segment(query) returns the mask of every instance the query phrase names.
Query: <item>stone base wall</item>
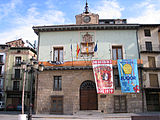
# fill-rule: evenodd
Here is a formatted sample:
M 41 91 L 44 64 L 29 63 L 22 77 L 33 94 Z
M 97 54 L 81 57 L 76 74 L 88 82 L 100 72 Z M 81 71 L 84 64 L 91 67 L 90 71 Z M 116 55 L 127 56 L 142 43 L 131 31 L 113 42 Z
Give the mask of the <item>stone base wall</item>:
M 38 80 L 37 103 L 35 103 L 37 107 L 36 108 L 36 113 L 43 114 L 50 114 L 51 106 L 51 97 L 54 96 L 63 96 L 63 114 L 74 114 L 80 110 L 80 86 L 82 83 L 83 82 L 87 80 L 90 80 L 94 82 L 94 78 L 93 71 L 91 70 L 54 70 L 52 71 L 44 71 L 39 74 Z M 142 97 L 141 93 L 136 94 L 122 93 L 121 94 L 121 90 L 115 90 L 114 94 L 109 94 L 105 96 L 99 94 L 98 97 L 98 110 L 107 113 L 114 113 L 114 96 L 117 95 L 125 95 L 126 97 L 127 108 L 127 112 L 132 113 L 142 112 Z M 53 77 L 55 76 L 62 76 L 62 90 L 60 91 L 53 91 Z

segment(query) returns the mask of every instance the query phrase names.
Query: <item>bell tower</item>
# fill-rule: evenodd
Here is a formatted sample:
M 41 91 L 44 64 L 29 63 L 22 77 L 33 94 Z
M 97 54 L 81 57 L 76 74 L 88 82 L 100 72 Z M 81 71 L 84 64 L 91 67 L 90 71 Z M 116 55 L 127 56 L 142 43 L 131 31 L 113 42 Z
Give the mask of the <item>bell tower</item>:
M 89 12 L 89 8 L 88 5 L 87 0 L 86 1 L 85 10 L 86 11 L 81 14 L 75 16 L 76 18 L 76 23 L 77 25 L 86 24 L 99 24 L 99 16 L 100 15 Z

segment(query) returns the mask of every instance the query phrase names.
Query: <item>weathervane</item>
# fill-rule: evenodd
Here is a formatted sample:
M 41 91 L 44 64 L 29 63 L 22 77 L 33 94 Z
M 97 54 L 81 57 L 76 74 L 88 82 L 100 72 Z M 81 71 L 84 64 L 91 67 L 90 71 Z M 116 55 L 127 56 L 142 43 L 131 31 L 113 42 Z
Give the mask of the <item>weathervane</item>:
M 88 5 L 87 0 L 86 1 L 85 12 L 86 14 L 90 13 L 88 11 Z

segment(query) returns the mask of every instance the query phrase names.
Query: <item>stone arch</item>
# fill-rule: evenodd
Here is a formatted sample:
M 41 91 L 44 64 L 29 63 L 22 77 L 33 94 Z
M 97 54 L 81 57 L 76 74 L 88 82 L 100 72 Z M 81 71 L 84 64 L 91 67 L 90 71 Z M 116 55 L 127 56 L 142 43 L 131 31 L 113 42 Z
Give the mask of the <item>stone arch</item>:
M 97 110 L 98 108 L 98 101 L 96 89 L 96 86 L 94 82 L 90 80 L 87 80 L 83 82 L 82 83 L 80 86 L 80 110 Z

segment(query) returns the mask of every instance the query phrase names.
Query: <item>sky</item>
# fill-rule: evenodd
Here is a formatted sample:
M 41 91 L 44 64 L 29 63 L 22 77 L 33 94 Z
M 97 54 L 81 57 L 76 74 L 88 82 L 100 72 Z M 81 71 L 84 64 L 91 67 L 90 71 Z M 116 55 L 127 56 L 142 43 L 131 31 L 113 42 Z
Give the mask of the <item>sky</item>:
M 86 0 L 0 0 L 0 44 L 4 44 L 7 42 L 15 40 L 22 38 L 25 43 L 27 39 L 28 40 L 33 44 L 36 39 L 37 41 L 38 37 L 34 32 L 32 28 L 34 26 L 52 25 L 69 24 L 74 24 L 76 23 L 75 19 L 75 15 L 80 14 L 85 11 L 84 10 Z M 129 23 L 150 24 L 160 24 L 160 0 L 87 0 L 88 2 L 89 8 L 89 12 L 99 14 L 100 19 L 127 19 L 128 24 Z

